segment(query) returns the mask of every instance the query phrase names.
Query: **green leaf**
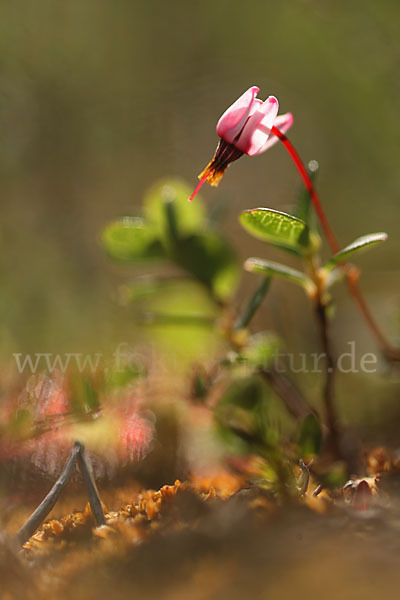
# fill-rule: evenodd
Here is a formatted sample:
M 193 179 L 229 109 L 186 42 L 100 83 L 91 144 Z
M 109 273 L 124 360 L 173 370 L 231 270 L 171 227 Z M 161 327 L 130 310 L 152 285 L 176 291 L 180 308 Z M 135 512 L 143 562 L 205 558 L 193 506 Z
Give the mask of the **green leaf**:
M 179 228 L 177 218 L 177 213 L 175 205 L 173 199 L 166 199 L 164 202 L 164 208 L 166 220 L 166 228 L 168 240 L 169 244 L 175 245 L 180 237 Z
M 243 212 L 240 217 L 240 223 L 250 234 L 257 238 L 271 243 L 277 246 L 301 255 L 307 251 L 309 244 L 309 229 L 305 223 L 298 218 L 282 212 L 271 209 L 263 208 L 257 208 L 249 210 Z
M 264 402 L 265 396 L 265 387 L 262 381 L 257 377 L 248 377 L 240 379 L 236 379 L 228 388 L 218 403 L 217 409 L 224 405 L 231 405 L 239 407 L 246 410 L 253 410 L 260 404 Z
M 270 368 L 277 356 L 277 352 L 280 346 L 280 341 L 277 336 L 270 333 L 261 333 L 252 337 L 240 356 L 242 360 L 244 360 L 254 368 L 266 370 Z
M 251 257 L 245 261 L 244 267 L 247 271 L 255 273 L 260 273 L 271 276 L 276 276 L 293 282 L 303 287 L 309 295 L 315 294 L 315 285 L 312 280 L 301 272 L 285 265 L 264 259 Z
M 131 262 L 157 258 L 165 258 L 165 254 L 162 245 L 156 236 L 156 232 L 141 218 L 137 217 L 125 217 L 110 223 L 104 230 L 102 236 L 102 242 L 108 254 L 113 258 L 122 261 Z
M 213 378 L 212 374 L 208 373 L 205 368 L 201 365 L 193 366 L 193 374 L 191 382 L 191 391 L 190 396 L 193 400 L 202 402 L 207 396 L 212 386 Z
M 380 243 L 386 241 L 388 235 L 382 231 L 377 233 L 368 234 L 358 238 L 332 257 L 324 267 L 325 271 L 330 271 L 337 265 L 348 260 L 348 258 Z
M 172 257 L 178 265 L 189 273 L 198 281 L 204 284 L 219 299 L 225 299 L 232 295 L 235 290 L 239 272 L 237 261 L 232 249 L 226 242 L 217 235 L 213 233 L 189 236 L 179 240 L 176 246 L 176 251 Z
M 91 377 L 80 373 L 73 373 L 69 380 L 71 405 L 73 411 L 76 416 L 83 416 L 89 413 L 98 411 L 100 407 L 99 392 L 98 388 L 95 384 Z
M 234 325 L 234 330 L 239 330 L 247 327 L 256 312 L 262 303 L 269 288 L 271 280 L 270 276 L 264 278 L 247 304 L 241 315 L 237 319 Z
M 303 458 L 312 455 L 317 455 L 320 450 L 322 442 L 322 433 L 320 421 L 317 416 L 311 413 L 305 417 L 301 425 L 298 443 L 300 452 Z
M 140 324 L 146 326 L 146 334 L 156 350 L 163 357 L 162 370 L 172 368 L 182 376 L 189 371 L 193 362 L 199 362 L 204 363 L 220 343 L 215 325 L 218 309 L 203 286 L 189 278 L 174 281 L 169 285 L 164 287 L 161 292 L 149 297 L 142 308 L 146 311 L 145 315 L 138 315 Z
M 214 414 L 219 431 L 227 443 L 237 445 L 237 452 L 253 452 L 265 447 L 269 442 L 268 438 L 274 436 L 268 436 L 268 432 L 266 427 L 268 406 L 267 397 L 267 391 L 264 383 L 257 377 L 247 377 L 234 380 L 215 407 Z
M 13 413 L 11 421 L 8 425 L 8 432 L 12 435 L 18 438 L 26 438 L 32 436 L 33 420 L 33 413 L 29 410 L 20 408 Z
M 132 361 L 128 364 L 117 365 L 108 375 L 106 384 L 109 390 L 120 389 L 124 389 L 145 374 L 145 367 L 139 361 L 137 362 Z M 124 356 L 122 351 L 121 357 L 127 359 Z M 121 356 L 117 359 L 120 360 Z
M 188 199 L 192 191 L 192 189 L 179 179 L 167 179 L 152 186 L 145 195 L 143 206 L 144 214 L 147 219 L 153 226 L 158 236 L 164 240 L 168 240 L 170 236 L 171 223 L 168 220 L 172 211 L 174 215 L 174 228 L 178 236 L 181 237 L 201 232 L 204 228 L 205 222 L 205 209 L 198 194 L 194 202 L 189 203 Z M 166 208 L 166 203 L 173 207 L 170 212 Z

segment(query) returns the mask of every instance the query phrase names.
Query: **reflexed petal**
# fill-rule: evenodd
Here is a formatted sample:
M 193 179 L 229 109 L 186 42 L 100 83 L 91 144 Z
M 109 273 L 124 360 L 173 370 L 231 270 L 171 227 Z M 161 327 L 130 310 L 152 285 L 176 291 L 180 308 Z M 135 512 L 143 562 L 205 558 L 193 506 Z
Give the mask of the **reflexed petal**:
M 266 143 L 279 108 L 278 100 L 274 96 L 270 96 L 262 105 L 258 106 L 256 110 L 248 120 L 239 139 L 234 145 L 243 152 L 251 156 L 257 154 L 261 147 Z
M 293 123 L 293 117 L 292 113 L 285 113 L 285 114 L 277 116 L 273 124 L 276 127 L 284 134 L 286 133 Z M 264 152 L 272 146 L 278 141 L 278 137 L 272 134 L 270 134 L 267 139 L 267 140 L 255 154 L 256 155 L 260 154 Z
M 255 104 L 256 96 L 259 90 L 258 86 L 252 86 L 225 111 L 219 120 L 216 129 L 217 135 L 231 144 L 243 127 Z
M 293 123 L 294 118 L 292 113 L 285 113 L 285 114 L 277 116 L 274 122 L 274 127 L 278 128 L 284 135 Z

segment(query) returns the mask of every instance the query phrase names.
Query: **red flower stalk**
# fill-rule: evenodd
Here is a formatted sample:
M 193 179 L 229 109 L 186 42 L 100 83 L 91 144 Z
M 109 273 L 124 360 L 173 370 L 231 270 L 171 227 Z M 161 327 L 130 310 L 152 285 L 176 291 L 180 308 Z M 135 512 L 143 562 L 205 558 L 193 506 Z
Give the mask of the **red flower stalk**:
M 188 200 L 192 200 L 206 181 L 211 185 L 217 186 L 229 164 L 245 154 L 252 156 L 260 154 L 272 146 L 278 139 L 282 142 L 292 159 L 309 193 L 318 217 L 332 252 L 337 253 L 340 247 L 330 226 L 317 193 L 305 167 L 299 155 L 285 134 L 294 121 L 291 112 L 277 117 L 279 102 L 274 96 L 269 96 L 264 103 L 256 97 L 259 90 L 257 86 L 252 86 L 230 107 L 223 114 L 217 124 L 217 133 L 220 139 L 216 152 L 213 158 L 199 176 L 200 181 Z M 347 282 L 351 295 L 358 306 L 363 317 L 387 359 L 400 363 L 400 351 L 390 345 L 382 333 L 365 302 L 357 283 L 357 277 L 349 266 L 345 264 L 341 267 L 347 271 Z

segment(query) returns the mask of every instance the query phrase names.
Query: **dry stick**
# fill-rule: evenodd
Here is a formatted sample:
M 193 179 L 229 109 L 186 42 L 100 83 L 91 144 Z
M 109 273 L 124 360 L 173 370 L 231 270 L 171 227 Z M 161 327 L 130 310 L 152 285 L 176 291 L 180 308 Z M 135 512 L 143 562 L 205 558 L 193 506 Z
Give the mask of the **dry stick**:
M 80 444 L 79 463 L 81 471 L 88 494 L 89 501 L 94 518 L 97 526 L 105 525 L 106 521 L 100 498 L 92 473 L 90 464 L 88 462 L 85 450 L 83 444 Z
M 303 482 L 301 486 L 299 488 L 299 497 L 301 497 L 305 495 L 307 491 L 309 483 L 310 477 L 310 466 L 312 463 L 307 464 L 301 459 L 300 459 L 298 464 L 303 474 Z
M 315 489 L 312 494 L 313 497 L 317 497 L 321 492 L 323 489 L 323 488 L 322 484 L 319 484 Z
M 87 459 L 84 447 L 80 442 L 76 442 L 70 455 L 60 476 L 47 495 L 20 530 L 17 535 L 16 539 L 19 546 L 22 546 L 34 533 L 48 515 L 55 505 L 61 493 L 70 479 L 74 468 L 78 460 L 80 466 L 85 485 L 87 489 L 90 506 L 97 526 L 104 525 L 106 522 L 100 499 Z
M 334 254 L 340 251 L 340 247 L 332 230 L 328 222 L 318 195 L 315 189 L 304 165 L 299 155 L 291 143 L 289 139 L 274 126 L 271 129 L 271 133 L 278 137 L 291 157 L 295 164 L 303 181 L 305 186 L 309 193 L 315 209 L 331 249 Z M 342 268 L 348 271 L 347 282 L 348 287 L 354 300 L 358 306 L 363 317 L 379 345 L 384 355 L 388 360 L 400 362 L 400 350 L 391 346 L 381 331 L 370 311 L 363 297 L 356 280 L 351 274 L 348 269 L 348 265 L 343 264 Z
M 30 538 L 47 516 L 55 505 L 62 491 L 68 482 L 71 476 L 80 452 L 80 445 L 76 443 L 70 455 L 60 476 L 44 499 L 32 514 L 24 525 L 17 534 L 17 543 L 21 546 Z

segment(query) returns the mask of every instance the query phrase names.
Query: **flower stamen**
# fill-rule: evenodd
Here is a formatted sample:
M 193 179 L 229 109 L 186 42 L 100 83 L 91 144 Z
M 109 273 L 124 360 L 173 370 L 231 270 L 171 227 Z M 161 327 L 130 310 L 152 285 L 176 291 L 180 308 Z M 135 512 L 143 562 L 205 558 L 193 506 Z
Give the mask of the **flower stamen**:
M 198 176 L 200 180 L 199 184 L 196 187 L 189 199 L 190 202 L 195 197 L 199 190 L 205 182 L 214 187 L 218 186 L 220 181 L 223 176 L 225 171 L 229 165 L 231 163 L 239 158 L 243 155 L 243 152 L 237 149 L 234 145 L 229 143 L 222 139 L 220 139 L 215 153 L 213 159 L 209 162 L 205 168 Z

